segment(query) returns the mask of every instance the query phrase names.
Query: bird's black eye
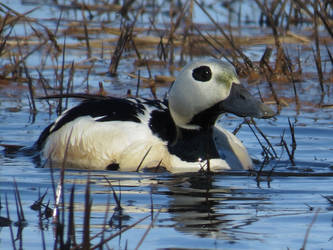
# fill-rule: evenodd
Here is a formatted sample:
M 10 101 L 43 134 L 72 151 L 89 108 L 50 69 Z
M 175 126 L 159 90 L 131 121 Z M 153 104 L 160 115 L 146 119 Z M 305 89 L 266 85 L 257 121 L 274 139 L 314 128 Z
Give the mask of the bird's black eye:
M 212 76 L 212 73 L 210 67 L 206 66 L 201 66 L 197 68 L 196 68 L 192 71 L 192 75 L 194 79 L 200 81 L 205 82 L 210 80 Z

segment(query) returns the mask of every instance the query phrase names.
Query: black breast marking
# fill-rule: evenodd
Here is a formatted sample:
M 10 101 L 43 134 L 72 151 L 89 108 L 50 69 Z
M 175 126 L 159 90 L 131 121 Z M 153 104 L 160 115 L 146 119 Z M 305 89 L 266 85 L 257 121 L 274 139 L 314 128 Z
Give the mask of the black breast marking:
M 212 128 L 207 130 L 200 129 L 202 130 L 191 130 L 181 129 L 181 136 L 175 145 L 168 145 L 169 152 L 176 155 L 182 160 L 190 162 L 195 162 L 200 158 L 204 160 L 212 158 L 220 158 L 220 157 L 216 149 L 215 142 L 214 144 L 212 133 Z
M 176 138 L 177 134 L 176 133 L 176 126 L 172 118 L 168 109 L 156 109 L 151 112 L 151 117 L 149 123 L 150 128 L 154 134 L 158 136 L 163 140 L 168 142 L 168 144 L 172 144 Z

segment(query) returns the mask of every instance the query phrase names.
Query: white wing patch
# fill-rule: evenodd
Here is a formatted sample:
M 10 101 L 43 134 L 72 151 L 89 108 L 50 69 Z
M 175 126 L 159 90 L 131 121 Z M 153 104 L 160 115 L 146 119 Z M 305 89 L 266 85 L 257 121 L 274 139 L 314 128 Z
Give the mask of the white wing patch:
M 146 125 L 139 123 L 127 121 L 119 121 L 97 122 L 89 116 L 84 116 L 66 124 L 50 135 L 44 147 L 43 152 L 44 157 L 51 159 L 52 163 L 61 164 L 66 153 L 66 164 L 76 168 L 95 169 L 104 169 L 109 165 L 113 163 L 119 163 L 121 170 L 135 171 L 149 149 L 149 153 L 144 160 L 142 167 L 150 167 L 157 166 L 160 162 L 165 166 L 170 166 L 169 155 L 165 142 L 153 135 L 150 129 Z

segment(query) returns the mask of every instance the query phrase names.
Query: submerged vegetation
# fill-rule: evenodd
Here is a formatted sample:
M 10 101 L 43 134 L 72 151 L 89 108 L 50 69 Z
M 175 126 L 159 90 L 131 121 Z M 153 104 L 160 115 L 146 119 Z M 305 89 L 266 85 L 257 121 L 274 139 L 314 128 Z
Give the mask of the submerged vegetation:
M 211 57 L 222 58 L 233 64 L 242 80 L 258 93 L 264 102 L 274 105 L 278 113 L 286 106 L 294 106 L 297 114 L 305 110 L 331 109 L 333 104 L 330 98 L 332 94 L 333 68 L 332 46 L 333 42 L 333 5 L 331 1 L 310 0 L 306 1 L 295 0 L 211 1 L 188 0 L 184 1 L 92 1 L 53 0 L 39 6 L 40 1 L 21 1 L 28 9 L 23 11 L 14 8 L 12 4 L 0 3 L 0 99 L 20 94 L 27 97 L 32 118 L 42 109 L 47 109 L 50 114 L 60 114 L 69 104 L 69 97 L 91 94 L 104 95 L 141 95 L 142 89 L 149 89 L 144 94 L 157 98 L 161 96 L 160 90 L 168 89 L 178 71 L 185 62 L 197 57 Z M 78 239 L 75 217 L 75 184 L 71 188 L 66 197 L 64 193 L 65 171 L 61 172 L 58 182 L 51 172 L 53 191 L 47 190 L 37 198 L 30 208 L 37 212 L 41 231 L 41 247 L 46 249 L 43 232 L 44 220 L 54 220 L 54 249 L 107 249 L 109 241 L 150 217 L 151 222 L 138 244 L 138 249 L 158 217 L 161 208 L 154 208 L 152 200 L 150 213 L 131 225 L 116 225 L 126 220 L 126 215 L 122 214 L 122 205 L 117 186 L 105 180 L 112 194 L 107 203 L 113 203 L 114 210 L 110 220 L 109 207 L 105 212 L 104 224 L 98 234 L 90 235 L 90 217 L 92 202 L 88 177 L 85 192 L 81 239 Z M 262 148 L 263 159 L 255 173 L 258 185 L 264 180 L 269 183 L 274 175 L 274 167 L 266 171 L 265 166 L 272 160 L 280 158 L 280 151 L 286 152 L 291 166 L 296 166 L 297 138 L 295 134 L 296 121 L 288 120 L 286 133 L 290 134 L 291 142 L 283 134 L 279 145 L 274 145 L 253 120 L 244 120 L 234 132 L 238 132 L 244 126 L 249 126 Z M 19 234 L 26 224 L 18 187 L 14 181 L 14 191 L 17 219 L 10 218 L 7 194 L 0 194 L 0 227 L 9 227 L 13 249 L 20 248 L 25 244 Z M 107 230 L 117 226 L 119 231 L 106 234 Z M 116 85 L 119 91 L 112 92 L 110 85 Z M 11 150 L 16 146 L 1 145 Z M 256 56 L 252 56 L 252 50 L 257 50 Z M 16 237 L 14 233 L 14 226 L 18 228 Z M 308 231 L 302 249 L 306 246 Z M 308 83 L 309 78 L 318 84 Z M 45 199 L 53 194 L 52 201 Z M 331 203 L 333 199 L 324 197 Z M 18 106 L 11 111 L 17 112 Z

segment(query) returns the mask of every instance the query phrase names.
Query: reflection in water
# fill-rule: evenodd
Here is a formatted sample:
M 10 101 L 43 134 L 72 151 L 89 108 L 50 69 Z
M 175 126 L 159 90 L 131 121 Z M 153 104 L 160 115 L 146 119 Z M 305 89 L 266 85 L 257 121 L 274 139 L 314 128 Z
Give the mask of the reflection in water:
M 249 232 L 244 231 L 243 227 L 257 221 L 256 212 L 256 207 L 267 203 L 268 198 L 266 195 L 250 194 L 248 192 L 242 192 L 244 188 L 230 187 L 223 187 L 216 185 L 216 177 L 222 182 L 224 178 L 231 178 L 226 176 L 215 176 L 194 175 L 190 176 L 180 176 L 163 183 L 170 189 L 167 193 L 169 200 L 167 212 L 172 215 L 173 227 L 177 230 L 184 233 L 188 233 L 202 237 L 208 237 L 233 241 L 244 237 L 249 238 L 252 234 Z
M 257 239 L 255 234 L 246 231 L 245 227 L 259 219 L 256 215 L 257 208 L 268 204 L 269 196 L 263 192 L 250 190 L 245 186 L 247 177 L 241 176 L 218 175 L 212 176 L 201 174 L 171 175 L 167 173 L 131 173 L 102 171 L 90 173 L 91 193 L 92 193 L 94 218 L 91 223 L 92 227 L 101 228 L 101 220 L 106 221 L 111 231 L 124 228 L 143 216 L 155 213 L 160 209 L 166 216 L 158 220 L 157 226 L 162 228 L 169 227 L 183 233 L 201 237 L 234 241 L 245 238 Z M 67 176 L 66 183 L 76 183 L 76 213 L 84 212 L 84 188 L 88 171 L 66 171 L 71 174 Z M 221 186 L 224 180 L 235 182 L 233 186 Z M 108 212 L 107 220 L 103 219 L 107 210 Z M 144 227 L 149 227 L 149 222 Z
M 157 226 L 162 227 L 171 227 L 180 232 L 196 236 L 233 241 L 243 238 L 250 238 L 255 239 L 255 234 L 246 231 L 245 227 L 259 219 L 256 215 L 257 208 L 268 204 L 269 196 L 263 192 L 258 191 L 254 192 L 243 186 L 223 186 L 219 185 L 225 179 L 232 179 L 239 180 L 240 183 L 247 179 L 242 176 L 230 176 L 220 175 L 212 176 L 200 174 L 170 175 L 167 173 L 159 175 L 148 173 L 141 174 L 133 173 L 107 173 L 107 181 L 104 182 L 100 180 L 94 183 L 107 187 L 109 183 L 113 183 L 114 189 L 121 200 L 122 207 L 119 211 L 115 204 L 111 204 L 114 213 L 110 220 L 113 226 L 117 225 L 124 226 L 130 223 L 130 214 L 150 214 L 153 208 L 155 212 L 162 207 L 162 213 L 168 214 L 167 219 L 161 219 Z M 102 204 L 95 204 L 95 210 L 103 211 Z M 101 189 L 95 188 L 93 192 L 101 194 Z
M 267 236 L 272 243 L 276 237 L 275 233 L 277 229 L 281 237 L 287 237 L 289 232 L 283 232 L 289 228 L 296 232 L 299 239 L 303 240 L 304 234 L 313 214 L 309 207 L 322 207 L 323 214 L 317 217 L 323 216 L 325 220 L 319 225 L 326 230 L 331 230 L 331 224 L 326 222 L 331 220 L 331 206 L 323 196 L 331 197 L 332 193 L 326 188 L 331 182 L 331 176 L 323 177 L 319 180 L 322 185 L 312 185 L 310 190 L 305 188 L 318 181 L 318 177 L 272 177 L 272 188 L 258 188 L 255 181 L 255 177 L 248 177 L 245 172 L 238 173 L 230 172 L 212 176 L 200 174 L 194 174 L 172 175 L 168 173 L 136 173 L 101 171 L 65 170 L 65 208 L 68 215 L 68 204 L 71 187 L 75 184 L 75 198 L 74 202 L 76 234 L 78 239 L 82 239 L 85 204 L 85 191 L 87 180 L 89 180 L 92 203 L 92 211 L 90 217 L 90 223 L 91 235 L 99 235 L 103 231 L 104 238 L 119 234 L 116 238 L 109 242 L 111 247 L 124 248 L 129 244 L 129 249 L 134 248 L 156 217 L 160 210 L 158 217 L 149 233 L 148 247 L 158 248 L 161 240 L 165 240 L 163 247 L 185 245 L 189 248 L 195 247 L 195 240 L 206 241 L 210 247 L 215 241 L 238 245 L 243 243 L 249 244 L 267 244 Z M 45 238 L 46 246 L 51 248 L 54 243 L 54 226 L 51 218 L 43 217 L 39 220 L 39 213 L 29 207 L 46 192 L 44 203 L 49 203 L 52 208 L 54 203 L 50 170 L 43 168 L 35 168 L 31 165 L 24 165 L 12 169 L 10 163 L 6 163 L 6 167 L 0 167 L 0 197 L 3 202 L 7 194 L 14 235 L 18 232 L 24 244 L 29 239 L 35 239 L 32 244 L 41 246 L 41 234 Z M 13 173 L 17 182 L 26 222 L 25 227 L 20 227 L 13 223 L 17 221 L 13 179 Z M 0 246 L 11 246 L 9 227 L 1 227 Z M 54 178 L 57 184 L 61 173 L 57 168 L 54 172 Z M 293 245 L 274 241 L 281 246 L 289 247 Z M 100 236 L 91 242 L 96 245 L 100 240 Z M 124 233 L 119 233 L 131 225 L 135 225 Z M 169 240 L 175 238 L 180 240 L 174 244 Z M 15 158 L 16 165 L 22 158 Z M 0 211 L 2 216 L 6 215 L 5 210 Z

